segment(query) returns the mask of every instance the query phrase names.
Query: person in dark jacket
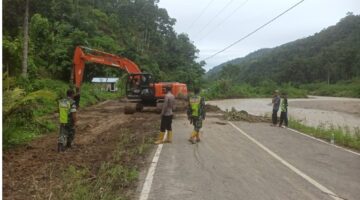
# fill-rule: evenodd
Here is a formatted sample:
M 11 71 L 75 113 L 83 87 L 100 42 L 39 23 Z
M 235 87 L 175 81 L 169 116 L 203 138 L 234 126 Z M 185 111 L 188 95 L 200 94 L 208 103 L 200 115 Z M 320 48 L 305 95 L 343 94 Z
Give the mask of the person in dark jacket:
M 75 102 L 76 107 L 78 110 L 80 103 L 80 88 L 77 87 L 76 90 L 76 92 L 73 98 Z
M 276 126 L 278 121 L 277 116 L 277 115 L 279 108 L 280 104 L 280 100 L 279 91 L 277 90 L 275 90 L 273 96 L 272 102 L 273 106 L 272 115 L 272 126 Z

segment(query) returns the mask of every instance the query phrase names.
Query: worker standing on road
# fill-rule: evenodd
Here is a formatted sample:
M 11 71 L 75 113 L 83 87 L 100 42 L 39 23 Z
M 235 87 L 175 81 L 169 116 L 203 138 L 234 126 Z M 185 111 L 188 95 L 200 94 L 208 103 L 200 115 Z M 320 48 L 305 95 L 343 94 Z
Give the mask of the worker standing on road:
M 199 133 L 201 128 L 202 128 L 202 122 L 205 118 L 205 102 L 204 98 L 200 96 L 200 89 L 195 87 L 194 91 L 194 95 L 189 97 L 189 103 L 187 113 L 188 118 L 193 125 L 194 129 L 189 139 L 190 142 L 193 143 L 200 142 L 200 137 Z
M 69 148 L 70 148 L 75 135 L 75 126 L 77 121 L 76 110 L 76 105 L 74 100 L 73 99 L 74 95 L 74 91 L 72 89 L 68 89 L 70 90 L 67 90 L 67 98 L 61 99 L 59 102 L 59 107 L 60 129 L 60 134 L 58 140 L 58 151 L 63 151 L 65 150 L 65 146 Z
M 165 132 L 167 129 L 167 137 L 165 142 L 170 143 L 172 142 L 173 133 L 172 132 L 172 123 L 173 113 L 173 109 L 175 105 L 175 98 L 173 94 L 171 93 L 171 89 L 172 89 L 171 85 L 168 85 L 164 88 L 166 89 L 166 93 L 163 104 L 161 114 L 161 123 L 159 137 L 155 144 L 159 144 L 163 143 Z
M 276 126 L 278 121 L 277 118 L 277 113 L 279 109 L 280 104 L 280 100 L 279 91 L 277 90 L 275 90 L 273 96 L 272 102 L 273 106 L 272 117 L 272 126 Z
M 282 124 L 284 121 L 285 123 L 286 128 L 288 125 L 288 115 L 287 117 L 288 105 L 287 95 L 288 94 L 284 93 L 282 95 L 283 100 L 282 98 L 280 108 L 281 109 L 280 120 L 279 127 L 283 127 Z

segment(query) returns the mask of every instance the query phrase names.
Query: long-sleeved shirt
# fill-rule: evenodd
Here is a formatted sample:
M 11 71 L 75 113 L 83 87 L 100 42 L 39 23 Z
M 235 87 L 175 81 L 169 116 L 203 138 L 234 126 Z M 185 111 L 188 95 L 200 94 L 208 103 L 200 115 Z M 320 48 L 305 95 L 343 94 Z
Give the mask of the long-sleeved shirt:
M 273 110 L 279 110 L 280 103 L 280 99 L 279 95 L 276 95 L 273 99 Z
M 163 105 L 161 115 L 164 116 L 169 116 L 173 115 L 173 111 L 175 104 L 175 99 L 174 95 L 170 92 L 168 92 L 165 96 Z

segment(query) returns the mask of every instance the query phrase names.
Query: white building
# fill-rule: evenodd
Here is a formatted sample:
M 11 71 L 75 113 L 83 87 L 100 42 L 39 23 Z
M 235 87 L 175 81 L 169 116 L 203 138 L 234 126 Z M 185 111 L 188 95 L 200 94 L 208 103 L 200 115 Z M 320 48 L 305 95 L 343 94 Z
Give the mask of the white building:
M 116 84 L 119 79 L 119 78 L 100 77 L 94 77 L 91 82 L 99 86 L 100 89 L 102 90 L 114 92 L 118 90 L 117 86 Z

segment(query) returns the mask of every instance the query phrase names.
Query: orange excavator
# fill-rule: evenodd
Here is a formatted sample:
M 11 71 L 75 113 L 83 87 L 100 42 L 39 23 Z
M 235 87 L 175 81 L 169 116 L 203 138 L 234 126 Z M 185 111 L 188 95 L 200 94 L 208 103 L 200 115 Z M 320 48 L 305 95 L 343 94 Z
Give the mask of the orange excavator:
M 86 62 L 90 62 L 121 69 L 128 73 L 126 84 L 126 102 L 124 110 L 125 114 L 131 114 L 136 111 L 141 112 L 145 106 L 155 106 L 160 109 L 164 100 L 166 87 L 170 86 L 172 92 L 177 99 L 186 99 L 188 93 L 186 84 L 175 82 L 154 82 L 153 76 L 148 73 L 142 73 L 139 67 L 129 59 L 108 53 L 82 46 L 77 46 L 74 53 L 72 78 L 73 82 L 77 88 L 80 88 L 83 78 Z

